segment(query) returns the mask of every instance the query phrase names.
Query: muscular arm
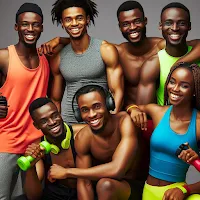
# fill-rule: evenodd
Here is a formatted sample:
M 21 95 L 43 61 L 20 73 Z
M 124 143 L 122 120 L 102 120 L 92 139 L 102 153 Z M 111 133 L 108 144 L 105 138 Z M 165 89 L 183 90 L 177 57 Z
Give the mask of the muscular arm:
M 138 105 L 152 103 L 156 102 L 156 84 L 159 79 L 160 72 L 160 68 L 159 59 L 157 55 L 154 55 L 144 63 L 141 69 L 140 81 L 138 87 L 137 91 L 137 95 L 136 104 Z
M 109 90 L 110 90 L 114 97 L 115 103 L 116 108 L 114 113 L 116 113 L 120 111 L 122 107 L 123 103 L 124 84 L 123 72 L 122 68 L 119 63 L 119 58 L 117 50 L 114 45 L 108 43 L 104 41 L 102 45 L 101 46 L 101 55 L 104 62 L 106 66 L 107 79 L 108 83 Z
M 42 195 L 43 189 L 42 190 L 42 185 L 41 181 L 43 180 L 44 176 L 44 168 L 43 161 L 41 160 L 37 162 L 36 166 L 31 167 L 30 169 L 26 171 L 25 182 L 24 187 L 25 193 L 28 199 L 29 200 L 40 200 Z
M 81 178 L 86 178 L 92 180 L 98 180 L 105 177 L 109 178 L 120 179 L 124 176 L 127 170 L 128 170 L 136 152 L 138 143 L 137 139 L 136 130 L 133 124 L 131 119 L 127 113 L 122 120 L 121 119 L 119 127 L 121 134 L 121 140 L 116 149 L 114 153 L 110 162 L 85 169 L 76 168 L 72 168 L 66 169 L 66 176 L 68 177 Z M 83 158 L 83 154 L 85 150 L 86 137 L 80 132 L 79 135 L 82 139 L 77 138 L 77 149 L 78 155 L 82 160 Z
M 60 55 L 58 54 L 52 57 L 51 57 L 50 61 L 50 65 L 52 76 L 52 81 L 50 91 L 50 97 L 57 107 L 60 112 L 61 110 L 61 101 L 63 96 L 65 84 L 64 81 L 64 79 L 59 69 L 60 59 Z

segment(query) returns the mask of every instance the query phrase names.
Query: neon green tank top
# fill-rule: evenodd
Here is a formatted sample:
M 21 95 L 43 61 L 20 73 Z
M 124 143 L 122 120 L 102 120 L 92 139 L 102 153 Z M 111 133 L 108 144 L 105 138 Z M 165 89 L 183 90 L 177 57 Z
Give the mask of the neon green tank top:
M 160 79 L 159 88 L 158 88 L 156 93 L 157 99 L 157 104 L 160 105 L 164 105 L 164 88 L 166 80 L 172 66 L 180 57 L 173 57 L 168 54 L 165 49 L 163 49 L 159 51 L 158 54 L 160 65 Z M 192 47 L 190 46 L 188 46 L 188 51 L 187 53 L 191 51 Z

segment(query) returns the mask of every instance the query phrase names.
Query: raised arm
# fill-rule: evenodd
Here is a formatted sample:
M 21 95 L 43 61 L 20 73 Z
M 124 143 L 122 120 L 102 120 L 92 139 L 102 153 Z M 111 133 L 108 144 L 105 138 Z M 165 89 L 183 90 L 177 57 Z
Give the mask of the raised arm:
M 61 110 L 61 101 L 63 96 L 65 85 L 64 79 L 59 69 L 60 61 L 60 55 L 58 54 L 50 58 L 50 66 L 52 75 L 52 79 L 50 84 L 49 84 L 51 88 L 50 89 L 50 97 L 57 107 L 60 112 Z
M 110 90 L 114 97 L 116 108 L 114 112 L 115 113 L 119 112 L 121 109 L 123 105 L 123 101 L 124 85 L 124 81 L 123 72 L 122 68 L 119 63 L 119 59 L 118 52 L 115 46 L 111 44 L 104 41 L 102 45 L 101 46 L 101 55 L 104 62 L 106 66 L 107 79 L 108 83 L 109 90 Z
M 140 81 L 138 87 L 137 91 L 137 95 L 136 104 L 139 105 L 143 105 L 156 102 L 156 89 L 157 81 L 159 81 L 160 69 L 159 59 L 157 55 L 154 55 L 144 63 L 141 69 Z

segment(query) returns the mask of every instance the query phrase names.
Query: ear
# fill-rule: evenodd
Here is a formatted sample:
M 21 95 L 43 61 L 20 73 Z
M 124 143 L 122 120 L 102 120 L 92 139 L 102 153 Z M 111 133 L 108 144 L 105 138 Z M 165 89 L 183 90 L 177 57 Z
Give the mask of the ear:
M 61 19 L 61 24 L 63 30 L 64 28 L 63 21 Z
M 190 21 L 188 27 L 189 25 L 189 32 L 191 29 L 191 23 Z
M 162 30 L 162 24 L 163 23 L 159 22 L 159 30 Z
M 147 25 L 148 20 L 146 16 L 144 19 L 145 26 L 146 25 Z
M 41 32 L 43 32 L 43 23 L 41 27 Z
M 87 25 L 91 24 L 90 23 L 90 16 L 88 14 L 86 21 L 87 21 Z
M 40 130 L 39 126 L 34 122 L 33 123 L 34 127 L 39 130 Z
M 16 23 L 14 27 L 15 31 L 18 31 L 18 25 Z

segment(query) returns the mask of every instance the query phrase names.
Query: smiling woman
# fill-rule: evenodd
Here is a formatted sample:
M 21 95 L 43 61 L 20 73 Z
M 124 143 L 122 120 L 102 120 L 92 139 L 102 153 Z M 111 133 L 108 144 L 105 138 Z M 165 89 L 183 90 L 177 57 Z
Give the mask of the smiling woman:
M 140 124 L 140 119 L 136 117 L 139 112 L 145 112 L 152 117 L 155 128 L 151 138 L 150 166 L 149 173 L 143 192 L 143 200 L 152 199 L 157 200 L 166 199 L 170 199 L 175 197 L 182 200 L 186 198 L 189 200 L 194 195 L 188 196 L 191 194 L 199 193 L 200 189 L 200 182 L 196 183 L 192 185 L 188 185 L 185 183 L 186 173 L 189 167 L 189 164 L 178 158 L 175 153 L 178 147 L 182 144 L 186 142 L 190 144 L 190 147 L 198 153 L 198 148 L 197 144 L 200 139 L 200 100 L 199 102 L 200 95 L 199 90 L 200 92 L 200 69 L 197 64 L 180 63 L 173 67 L 172 67 L 165 83 L 165 104 L 172 104 L 169 106 L 159 106 L 155 104 L 141 105 L 131 110 L 131 116 L 135 123 Z M 194 199 L 199 199 L 200 195 L 196 195 Z M 170 140 L 170 145 L 165 142 Z

